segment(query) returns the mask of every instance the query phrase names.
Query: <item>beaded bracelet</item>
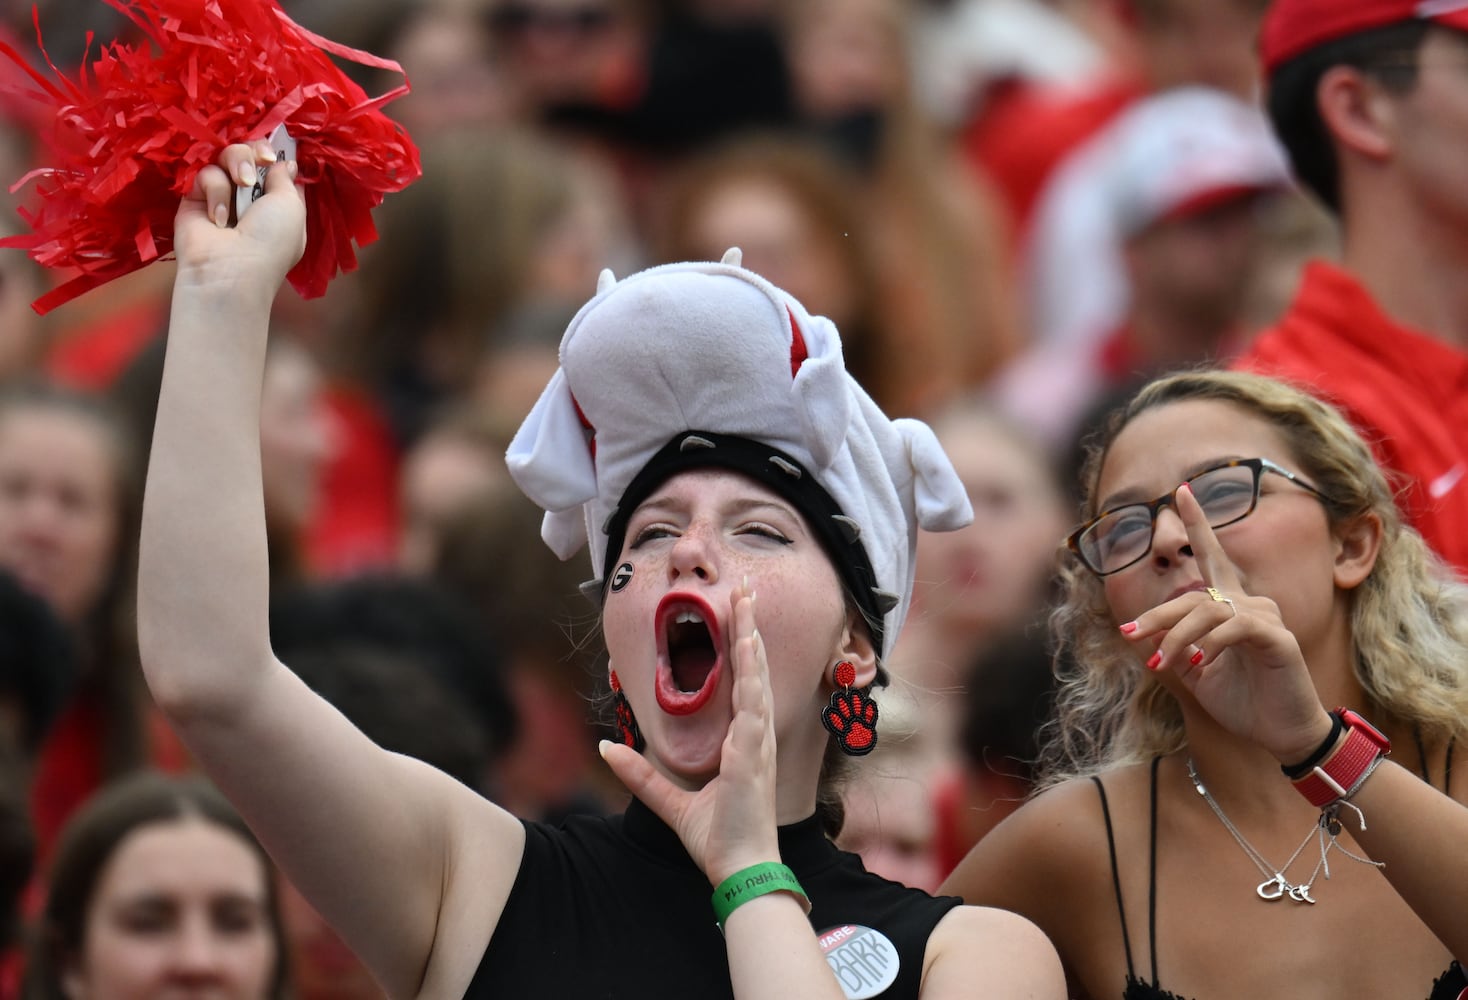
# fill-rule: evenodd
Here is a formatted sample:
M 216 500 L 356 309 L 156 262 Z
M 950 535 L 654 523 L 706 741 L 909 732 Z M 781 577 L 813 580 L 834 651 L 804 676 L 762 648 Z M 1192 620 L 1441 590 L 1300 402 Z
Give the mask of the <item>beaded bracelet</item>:
M 806 913 L 810 912 L 810 902 L 791 869 L 784 864 L 773 862 L 763 862 L 737 871 L 722 881 L 714 890 L 711 900 L 718 926 L 722 929 L 729 916 L 737 907 L 758 897 L 772 892 L 783 891 L 793 893 L 801 903 Z

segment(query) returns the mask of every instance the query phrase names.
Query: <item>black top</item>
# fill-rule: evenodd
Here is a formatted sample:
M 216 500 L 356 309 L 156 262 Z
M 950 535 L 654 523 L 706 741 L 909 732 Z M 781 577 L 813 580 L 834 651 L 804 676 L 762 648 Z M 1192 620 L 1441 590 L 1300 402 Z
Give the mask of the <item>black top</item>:
M 1151 773 L 1151 805 L 1149 901 L 1149 931 L 1152 965 L 1150 982 L 1135 975 L 1129 936 L 1125 917 L 1112 823 L 1105 789 L 1098 777 L 1091 777 L 1099 793 L 1104 819 L 1128 972 L 1122 1000 L 1183 1000 L 1178 995 L 1160 987 L 1157 968 L 1156 923 L 1157 771 L 1161 758 L 1153 758 Z M 1455 960 L 1435 982 L 1427 1000 L 1464 1000 L 1464 994 L 1468 994 L 1468 976 Z M 1450 769 L 1452 748 L 1450 744 L 1448 755 Z
M 563 998 L 571 999 L 732 998 L 725 945 L 710 904 L 712 886 L 686 853 L 675 833 L 636 799 L 623 815 L 610 817 L 575 816 L 558 827 L 526 822 L 526 851 L 504 912 L 465 997 Z M 800 881 L 811 902 L 810 925 L 820 934 L 826 958 L 849 997 L 917 998 L 927 938 L 939 920 L 962 901 L 956 897 L 936 898 L 866 872 L 857 856 L 839 850 L 824 836 L 815 817 L 779 829 L 780 855 Z

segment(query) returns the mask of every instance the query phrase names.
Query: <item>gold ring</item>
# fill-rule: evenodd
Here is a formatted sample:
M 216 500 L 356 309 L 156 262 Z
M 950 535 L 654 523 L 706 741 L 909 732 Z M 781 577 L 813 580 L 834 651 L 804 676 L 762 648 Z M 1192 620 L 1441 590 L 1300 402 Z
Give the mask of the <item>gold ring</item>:
M 1237 610 L 1233 600 L 1225 596 L 1214 587 L 1206 587 L 1205 590 L 1212 601 L 1226 603 L 1230 608 L 1233 615 L 1237 616 Z

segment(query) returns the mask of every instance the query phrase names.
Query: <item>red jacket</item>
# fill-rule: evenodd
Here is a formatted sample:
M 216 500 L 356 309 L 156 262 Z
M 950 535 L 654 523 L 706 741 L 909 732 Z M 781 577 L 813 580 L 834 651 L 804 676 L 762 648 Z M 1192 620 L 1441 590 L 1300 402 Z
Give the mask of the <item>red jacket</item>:
M 1398 474 L 1399 502 L 1407 519 L 1446 560 L 1468 580 L 1468 352 L 1389 319 L 1352 274 L 1317 261 L 1307 267 L 1298 295 L 1276 327 L 1261 333 L 1232 366 L 1291 380 L 1341 407 L 1371 445 L 1381 465 Z

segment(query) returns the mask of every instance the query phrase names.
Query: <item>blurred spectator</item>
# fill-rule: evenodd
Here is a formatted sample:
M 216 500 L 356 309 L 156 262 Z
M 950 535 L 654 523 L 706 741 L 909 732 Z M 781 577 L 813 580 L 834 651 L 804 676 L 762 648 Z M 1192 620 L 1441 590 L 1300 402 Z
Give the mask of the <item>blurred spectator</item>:
M 654 180 L 662 162 L 746 131 L 780 127 L 792 119 L 789 76 L 771 4 L 763 1 L 710 3 L 703 0 L 493 0 L 490 16 L 510 83 L 525 97 L 525 120 L 537 121 L 563 134 L 598 140 L 621 161 L 633 188 L 639 189 Z
M 339 655 L 341 651 L 364 648 L 375 655 L 414 664 L 448 692 L 449 698 L 481 728 L 489 760 L 504 751 L 517 737 L 518 721 L 506 687 L 497 639 L 458 595 L 429 581 L 376 573 L 345 580 L 306 584 L 271 596 L 270 641 L 282 659 L 290 663 L 313 656 Z M 436 755 L 435 766 L 446 766 L 448 752 L 435 748 L 431 734 L 413 735 L 413 719 L 381 714 L 407 712 L 405 705 L 384 705 L 372 692 L 394 682 L 386 668 L 370 663 L 355 666 L 359 679 L 351 686 L 338 688 L 325 668 L 311 671 L 325 690 L 341 691 L 343 701 L 363 697 L 362 712 L 375 708 L 384 730 L 416 741 L 417 754 Z M 476 777 L 460 772 L 454 776 L 476 788 L 486 787 L 487 773 Z M 417 723 L 432 729 L 442 723 L 418 718 Z M 458 737 L 446 733 L 442 738 L 451 746 Z M 458 760 L 470 752 L 457 750 Z M 431 718 L 434 712 L 424 709 L 423 716 Z
M 841 788 L 846 817 L 836 844 L 843 849 L 860 855 L 866 870 L 911 887 L 933 893 L 944 876 L 935 853 L 935 821 L 931 798 L 931 756 L 925 743 L 932 737 L 922 733 L 922 711 L 905 685 L 897 684 L 880 693 L 881 735 L 877 747 Z
M 863 210 L 858 181 L 821 149 L 786 137 L 750 137 L 712 148 L 705 154 L 687 161 L 665 184 L 656 216 L 651 252 L 657 261 L 718 260 L 732 246 L 742 249 L 744 265 L 794 295 L 814 314 L 828 316 L 841 332 L 846 366 L 867 390 L 880 398 L 887 388 L 881 366 L 876 299 L 877 284 L 868 215 Z
M 440 557 L 445 529 L 455 518 L 483 497 L 510 483 L 503 458 L 509 439 L 505 429 L 482 415 L 477 408 L 462 404 L 431 423 L 404 459 L 401 482 L 403 525 L 398 565 L 408 574 L 427 575 Z
M 1054 443 L 1068 440 L 1084 410 L 1109 389 L 1169 368 L 1212 361 L 1236 352 L 1243 343 L 1242 309 L 1259 257 L 1260 195 L 1284 190 L 1290 181 L 1284 157 L 1259 111 L 1221 92 L 1192 86 L 1141 99 L 1069 159 L 1051 181 L 1038 211 L 1025 258 L 1035 342 L 995 383 L 1000 406 Z
M 1242 99 L 1252 99 L 1260 89 L 1256 44 L 1260 19 L 1270 0 L 1216 0 L 1202 4 L 1193 0 L 1112 0 L 1133 32 L 1135 60 L 1141 77 L 1154 92 L 1181 86 L 1198 85 L 1220 90 Z
M 522 304 L 570 294 L 578 300 L 594 291 L 597 269 L 617 260 L 621 245 L 614 209 L 588 204 L 608 196 L 586 173 L 594 169 L 562 148 L 529 134 L 457 134 L 439 136 L 423 146 L 424 178 L 386 202 L 377 215 L 382 239 L 362 253 L 360 312 L 341 326 L 332 366 L 353 375 L 383 403 L 400 446 L 410 445 L 440 404 L 468 389 L 489 336 Z
M 49 889 L 26 971 L 27 1000 L 73 1000 L 109 997 L 153 997 L 201 993 L 238 1000 L 285 1000 L 289 995 L 289 972 L 271 862 L 247 827 L 221 795 L 200 779 L 173 779 L 144 772 L 105 789 L 67 824 L 49 879 Z
M 327 395 L 321 366 L 291 334 L 279 330 L 269 341 L 261 391 L 261 470 L 273 588 L 283 588 L 305 577 L 335 576 L 388 563 L 396 541 L 396 511 L 393 481 L 396 473 L 396 453 L 387 442 L 377 444 L 377 475 L 357 476 L 347 497 L 338 486 L 334 503 L 326 495 L 328 473 L 343 475 L 342 450 L 372 450 L 371 428 L 345 423 Z M 144 349 L 118 380 L 112 393 L 118 407 L 129 419 L 138 450 L 145 455 L 150 446 L 166 340 L 161 337 Z
M 446 686 L 420 653 L 367 639 L 357 642 L 344 638 L 292 654 L 290 668 L 373 742 L 386 749 L 424 761 L 470 787 L 482 788 L 491 766 L 491 736 L 458 692 Z M 280 878 L 279 890 L 293 972 L 294 1000 L 377 1000 L 385 995 L 366 968 L 290 882 Z
M 1468 123 L 1455 109 L 1468 91 L 1462 68 L 1468 61 L 1468 12 L 1452 4 L 1399 5 L 1358 1 L 1275 0 L 1262 29 L 1261 50 L 1269 82 L 1268 110 L 1300 180 L 1341 221 L 1342 251 L 1339 267 L 1321 260 L 1307 267 L 1297 297 L 1277 325 L 1259 336 L 1236 365 L 1296 381 L 1344 409 L 1374 449 L 1377 459 L 1398 477 L 1398 500 L 1410 524 L 1462 575 L 1468 576 L 1468 311 L 1460 276 L 1468 260 L 1468 201 L 1463 196 L 1463 149 Z
M 594 748 L 598 734 L 589 724 L 592 705 L 604 691 L 605 671 L 593 672 L 588 651 L 598 616 L 578 589 L 588 572 L 582 562 L 561 562 L 546 548 L 540 537 L 541 512 L 516 490 L 506 485 L 464 506 L 443 532 L 433 576 L 470 602 L 497 641 L 520 722 L 518 740 L 499 761 L 493 799 L 521 817 L 554 821 L 574 812 L 605 812 L 616 793 L 607 791 L 606 775 Z
M 966 683 L 962 674 L 986 645 L 1036 616 L 1047 600 L 1058 549 L 1071 516 L 1048 451 L 1031 436 L 980 401 L 967 400 L 931 414 L 931 424 L 967 490 L 976 517 L 964 530 L 918 538 L 915 591 L 909 621 L 892 658 L 894 671 L 924 687 L 952 687 Z
M 488 129 L 509 122 L 513 112 L 503 69 L 496 57 L 489 23 L 476 4 L 438 1 L 406 4 L 402 20 L 394 26 L 393 36 L 380 51 L 400 64 L 411 83 L 412 91 L 392 103 L 387 110 L 420 144 L 440 133 L 461 129 Z M 382 91 L 397 81 L 385 80 Z
M 22 587 L 11 573 L 0 569 L 0 759 L 13 764 L 12 776 L 20 789 L 29 789 L 36 756 L 51 728 L 71 698 L 77 675 L 76 639 L 42 597 Z
M 1025 801 L 1033 787 L 1038 748 L 1037 733 L 1050 715 L 1056 678 L 1046 642 L 1047 631 L 1041 619 L 1012 627 L 1004 636 L 988 645 L 970 667 L 959 738 L 960 767 L 940 781 L 935 791 L 935 862 L 945 878 L 974 844 Z
M 803 129 L 822 140 L 856 170 L 875 277 L 874 319 L 879 338 L 874 360 L 883 377 L 873 393 L 883 405 L 900 413 L 932 407 L 954 393 L 979 383 L 1013 354 L 1019 342 L 1000 217 L 989 191 L 962 167 L 957 154 L 918 109 L 912 92 L 908 6 L 895 0 L 809 0 L 786 9 L 786 42 L 792 73 L 796 109 Z
M 8 572 L 0 571 L 0 998 L 17 998 L 22 964 L 23 901 L 35 875 L 37 843 L 30 814 L 29 798 L 36 755 L 54 721 L 69 699 L 77 674 L 72 637 L 44 600 L 22 588 Z
M 477 365 L 468 401 L 478 413 L 478 419 L 493 427 L 501 440 L 497 457 L 502 468 L 504 451 L 524 415 L 534 406 L 559 365 L 559 342 L 576 310 L 567 302 L 545 299 L 536 303 L 529 303 L 514 311 L 497 329 Z
M 132 443 L 112 412 L 96 399 L 38 383 L 11 387 L 0 393 L 0 567 L 10 571 L 24 588 L 43 599 L 67 628 L 79 653 L 79 683 L 40 751 L 33 787 L 32 808 L 43 856 L 69 813 L 106 780 L 141 765 L 149 756 L 176 769 L 187 759 L 171 733 L 147 710 L 140 679 L 131 594 L 135 575 L 135 544 L 140 507 L 139 468 Z
M 944 128 L 955 128 L 982 115 L 988 102 L 1003 102 L 1012 94 L 1030 88 L 1060 88 L 1085 84 L 1106 68 L 1106 52 L 1084 28 L 1045 0 L 924 0 L 913 7 L 914 91 L 924 112 Z
M 977 683 L 966 672 L 992 643 L 1043 614 L 1055 568 L 1057 547 L 1071 518 L 1047 450 L 1028 434 L 980 402 L 964 400 L 931 415 L 933 427 L 968 492 L 976 517 L 970 526 L 941 536 L 919 534 L 912 611 L 889 663 L 894 675 L 911 684 L 939 771 L 946 773 L 956 765 L 963 700 L 960 694 Z
M 1226 91 L 1243 100 L 1252 100 L 1258 88 L 1255 42 L 1258 20 L 1268 0 L 1087 0 L 1060 5 L 1109 57 L 1102 71 L 1054 85 L 1019 80 L 988 95 L 965 128 L 964 146 L 973 165 L 1002 192 L 1018 247 L 1027 239 L 1033 211 L 1056 169 L 1076 150 L 1110 124 L 1114 117 L 1143 95 L 1196 84 Z
M 277 336 L 270 340 L 261 393 L 261 471 L 268 533 L 280 540 L 272 546 L 272 561 L 279 567 L 278 578 L 288 579 L 292 571 L 301 572 L 303 567 L 291 567 L 291 560 L 300 556 L 304 535 L 319 508 L 322 472 L 337 445 L 335 425 L 324 405 L 322 375 L 313 358 L 289 338 Z
M 993 809 L 993 800 L 1014 790 L 1008 779 L 1018 768 L 998 765 L 996 774 L 975 775 L 969 744 L 986 739 L 1009 755 L 1025 749 L 1015 734 L 1043 718 L 1024 702 L 1034 685 L 1011 670 L 1015 635 L 1034 629 L 1047 613 L 1058 547 L 1071 516 L 1048 448 L 980 400 L 971 396 L 928 415 L 931 424 L 967 490 L 976 517 L 970 526 L 942 537 L 919 535 L 912 611 L 888 664 L 916 720 L 904 772 L 912 786 L 888 789 L 893 795 L 922 793 L 921 818 L 893 821 L 894 830 L 925 830 L 924 869 L 940 882 L 958 861 L 986 818 L 971 811 Z M 971 717 L 984 712 L 986 719 L 1011 718 L 992 732 Z
M 614 113 L 624 111 L 641 96 L 645 82 L 647 23 L 642 4 L 633 0 L 489 0 L 484 9 L 497 60 L 502 63 L 504 77 L 517 120 L 534 125 L 564 114 Z

